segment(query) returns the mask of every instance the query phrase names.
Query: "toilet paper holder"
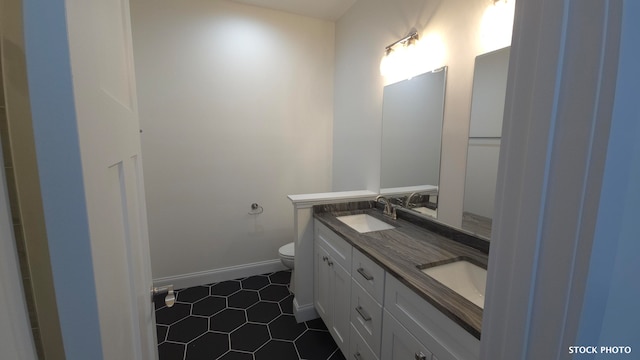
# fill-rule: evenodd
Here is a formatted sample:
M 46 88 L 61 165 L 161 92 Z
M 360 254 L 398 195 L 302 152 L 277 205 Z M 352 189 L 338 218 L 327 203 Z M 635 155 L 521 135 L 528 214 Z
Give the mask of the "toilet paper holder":
M 249 215 L 255 215 L 263 213 L 264 210 L 262 206 L 257 203 L 252 203 L 251 206 L 251 211 L 248 212 Z
M 151 292 L 152 302 L 154 297 L 160 295 L 167 294 L 165 297 L 165 302 L 166 306 L 170 308 L 171 307 L 175 304 L 176 298 L 173 285 L 166 285 L 168 286 L 156 287 L 152 287 Z

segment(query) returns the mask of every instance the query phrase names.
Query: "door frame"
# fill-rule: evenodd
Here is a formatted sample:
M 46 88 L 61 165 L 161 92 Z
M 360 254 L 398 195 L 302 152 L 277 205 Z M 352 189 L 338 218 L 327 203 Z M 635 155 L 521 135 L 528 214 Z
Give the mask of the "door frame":
M 629 93 L 617 92 L 616 83 L 623 72 L 619 72 L 620 45 L 624 12 L 631 9 L 622 1 L 551 0 L 531 1 L 517 0 L 498 178 L 493 232 L 489 257 L 486 299 L 483 317 L 481 359 L 566 359 L 571 357 L 568 348 L 576 344 L 583 304 L 588 295 L 585 291 L 592 265 L 592 245 L 597 241 L 596 226 L 610 209 L 601 208 L 601 194 L 607 193 L 602 181 L 608 175 L 607 153 L 610 146 L 622 139 L 610 139 L 610 128 L 617 120 L 613 115 L 614 104 Z M 613 235 L 615 228 L 606 223 L 605 228 Z
M 65 229 L 65 224 L 85 218 L 83 186 L 78 149 L 67 39 L 64 0 L 37 1 L 33 0 L 23 0 L 25 25 L 26 54 L 29 71 L 29 85 L 31 94 L 35 133 L 39 149 L 39 165 L 42 181 L 43 197 L 48 203 L 55 202 L 64 203 L 69 212 L 56 213 L 54 207 L 48 206 L 47 224 L 60 318 L 66 352 L 70 359 L 82 358 L 101 359 L 101 347 L 88 229 L 71 232 Z M 490 348 L 484 345 L 494 345 L 492 352 L 507 347 L 521 355 L 526 342 L 527 321 L 516 316 L 509 318 L 506 328 L 498 321 L 510 307 L 499 307 L 497 301 L 501 297 L 507 300 L 520 297 L 531 300 L 537 295 L 543 294 L 543 287 L 530 287 L 525 289 L 517 286 L 518 280 L 524 279 L 526 284 L 530 283 L 533 270 L 525 271 L 508 271 L 522 265 L 514 253 L 518 249 L 500 243 L 509 230 L 509 225 L 502 221 L 497 226 L 497 236 L 492 246 L 492 258 L 490 263 L 488 291 L 488 307 L 487 318 L 497 321 L 486 324 L 483 330 L 495 330 L 489 340 L 483 337 L 484 358 L 489 358 Z M 561 2 L 562 11 L 555 13 L 554 1 L 535 2 L 521 0 L 516 5 L 516 16 L 513 48 L 516 49 L 524 30 L 516 28 L 524 20 L 524 13 L 541 15 L 535 21 L 547 25 L 550 18 L 552 22 L 562 22 L 562 14 L 566 13 L 568 1 Z M 505 165 L 520 167 L 520 171 L 536 169 L 507 160 L 507 150 L 501 153 L 501 174 L 506 172 Z M 533 51 L 542 51 L 543 45 L 553 46 L 558 37 L 543 37 L 536 48 L 524 43 Z M 512 64 L 519 60 L 525 66 L 527 56 L 513 56 Z M 48 163 L 51 158 L 68 156 L 68 161 Z M 497 203 L 502 209 L 510 209 L 499 204 L 507 196 L 498 194 Z M 502 285 L 498 286 L 499 275 L 508 277 Z M 540 238 L 531 237 L 534 251 Z M 496 248 L 505 256 L 498 263 Z M 539 28 L 529 28 L 529 34 L 537 32 L 544 33 Z M 508 342 L 515 336 L 526 341 Z M 523 313 L 528 313 L 528 304 L 524 304 Z M 530 94 L 524 101 L 531 101 L 534 95 Z M 522 194 L 532 194 L 526 189 L 522 189 Z M 513 73 L 524 69 L 513 68 Z M 540 59 L 529 55 L 528 59 Z M 504 331 L 515 332 L 510 335 Z M 517 140 L 513 137 L 512 144 Z
M 12 359 L 37 360 L 33 336 L 31 329 L 24 292 L 23 284 L 21 280 L 18 256 L 13 229 L 13 224 L 8 197 L 4 165 L 2 161 L 3 165 L 0 169 L 0 318 L 4 320 L 0 322 L 0 349 L 2 349 L 2 356 Z M 2 152 L 0 148 L 0 159 L 2 159 Z

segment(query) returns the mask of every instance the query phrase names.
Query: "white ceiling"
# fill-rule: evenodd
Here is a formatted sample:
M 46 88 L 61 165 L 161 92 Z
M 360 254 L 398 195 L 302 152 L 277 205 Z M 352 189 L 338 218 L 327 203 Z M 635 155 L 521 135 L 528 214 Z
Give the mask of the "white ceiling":
M 302 15 L 331 21 L 335 21 L 347 11 L 357 0 L 233 0 L 233 1 L 246 4 Z

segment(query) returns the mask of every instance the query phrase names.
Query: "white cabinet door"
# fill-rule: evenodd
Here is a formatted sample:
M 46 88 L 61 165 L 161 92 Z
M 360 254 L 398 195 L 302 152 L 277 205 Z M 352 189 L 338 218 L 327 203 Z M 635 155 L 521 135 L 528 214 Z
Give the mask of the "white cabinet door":
M 398 323 L 386 310 L 384 311 L 381 359 L 390 360 L 432 360 L 432 353 L 414 337 L 410 334 L 408 330 Z
M 334 336 L 336 342 L 344 354 L 348 354 L 349 346 L 350 322 L 351 279 L 350 273 L 337 263 L 331 259 L 330 262 L 332 270 L 332 288 L 331 295 L 334 303 L 333 304 L 332 324 L 330 329 Z
M 315 246 L 315 253 L 314 290 L 314 301 L 316 310 L 327 326 L 330 326 L 331 318 L 332 299 L 331 298 L 331 274 L 332 270 L 328 264 L 329 255 L 321 246 Z
M 321 246 L 315 246 L 314 299 L 315 307 L 321 317 L 327 326 L 337 344 L 345 354 L 348 350 L 348 342 L 350 330 L 350 318 L 351 278 L 350 273 L 337 263 L 333 257 Z
M 317 311 L 323 320 L 344 355 L 349 352 L 350 323 L 351 283 L 351 273 L 340 264 L 342 263 L 348 264 L 350 271 L 351 252 L 351 246 L 343 240 L 336 241 L 337 236 L 327 229 L 321 235 L 318 230 L 325 230 L 321 227 L 316 227 L 316 241 L 314 255 L 314 304 Z

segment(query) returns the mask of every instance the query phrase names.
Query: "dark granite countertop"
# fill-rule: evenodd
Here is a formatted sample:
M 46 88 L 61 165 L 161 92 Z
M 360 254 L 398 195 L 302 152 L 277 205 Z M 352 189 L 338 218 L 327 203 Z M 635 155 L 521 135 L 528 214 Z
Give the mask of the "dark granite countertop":
M 420 271 L 418 264 L 424 268 L 443 264 L 459 260 L 466 260 L 487 269 L 487 254 L 483 252 L 445 237 L 401 218 L 395 220 L 383 216 L 381 211 L 375 208 L 374 202 L 359 202 L 346 204 L 314 206 L 314 217 L 385 269 L 389 273 L 418 294 L 475 337 L 480 339 L 482 319 L 482 309 L 455 292 Z M 372 232 L 362 234 L 336 219 L 337 216 L 359 214 L 368 214 L 392 225 L 395 229 Z

